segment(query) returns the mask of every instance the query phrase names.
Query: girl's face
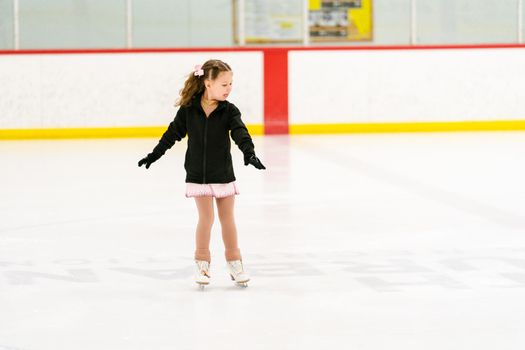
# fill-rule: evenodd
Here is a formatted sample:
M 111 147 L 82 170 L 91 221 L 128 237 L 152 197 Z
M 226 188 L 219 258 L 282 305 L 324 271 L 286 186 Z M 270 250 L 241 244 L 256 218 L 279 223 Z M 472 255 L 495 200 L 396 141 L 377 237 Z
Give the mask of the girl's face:
M 233 73 L 230 71 L 225 71 L 220 73 L 215 80 L 211 80 L 207 79 L 205 81 L 205 85 L 208 99 L 213 100 L 222 101 L 226 100 L 230 93 L 232 89 L 232 83 Z

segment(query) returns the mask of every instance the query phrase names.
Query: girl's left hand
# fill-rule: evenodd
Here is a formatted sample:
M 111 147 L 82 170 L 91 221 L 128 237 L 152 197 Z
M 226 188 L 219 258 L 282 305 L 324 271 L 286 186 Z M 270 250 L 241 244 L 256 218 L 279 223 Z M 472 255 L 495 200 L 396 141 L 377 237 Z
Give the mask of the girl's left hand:
M 253 155 L 245 161 L 245 165 L 251 164 L 252 165 L 256 168 L 261 170 L 266 168 L 261 162 L 255 155 Z

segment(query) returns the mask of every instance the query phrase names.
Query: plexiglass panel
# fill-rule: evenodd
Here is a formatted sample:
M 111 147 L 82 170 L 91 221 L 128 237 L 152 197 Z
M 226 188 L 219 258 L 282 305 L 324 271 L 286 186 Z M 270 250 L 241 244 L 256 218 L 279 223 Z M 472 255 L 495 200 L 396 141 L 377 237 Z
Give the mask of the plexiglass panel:
M 521 38 L 523 44 L 525 39 L 525 0 L 520 0 L 522 1 L 521 14 L 520 12 L 522 26 L 521 31 Z
M 160 0 L 155 2 L 155 7 L 151 2 L 144 0 L 134 0 L 132 4 L 133 12 L 133 29 L 132 31 L 134 47 L 182 47 L 190 45 L 190 8 L 188 0 Z
M 411 23 L 410 12 L 410 0 L 375 0 L 373 4 L 373 23 L 374 37 L 373 44 L 382 45 L 405 45 L 410 43 L 410 27 Z
M 126 47 L 126 1 L 122 0 L 22 0 L 20 4 L 20 45 L 21 49 L 45 48 L 121 48 Z
M 19 0 L 19 29 L 21 49 L 114 48 L 125 48 L 127 44 L 127 0 Z M 224 47 L 233 46 L 233 0 L 160 0 L 153 2 L 145 0 L 132 0 L 132 25 L 131 29 L 132 47 L 138 48 L 153 47 Z M 471 44 L 518 43 L 518 0 L 414 0 L 417 6 L 416 24 L 417 44 Z M 347 43 L 351 45 L 405 45 L 411 42 L 411 0 L 374 0 L 372 4 L 373 12 L 373 41 Z M 14 49 L 13 0 L 0 0 L 0 50 Z M 525 18 L 525 6 L 520 15 Z M 525 38 L 525 27 L 522 34 Z
M 0 0 L 0 50 L 10 50 L 14 48 L 14 38 L 13 15 L 13 0 Z
M 464 44 L 513 43 L 517 42 L 517 8 L 518 0 L 438 0 L 417 0 L 417 31 L 419 44 Z
M 232 5 L 232 0 L 216 0 L 212 1 L 200 0 L 193 0 L 188 2 L 190 3 L 190 46 L 196 47 L 201 46 L 210 46 L 214 47 L 221 46 L 229 46 L 233 45 Z

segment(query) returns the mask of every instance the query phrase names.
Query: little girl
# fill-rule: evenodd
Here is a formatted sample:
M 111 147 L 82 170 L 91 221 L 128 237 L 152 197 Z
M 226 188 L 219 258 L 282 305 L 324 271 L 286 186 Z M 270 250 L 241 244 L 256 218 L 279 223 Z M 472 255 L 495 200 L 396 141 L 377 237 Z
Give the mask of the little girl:
M 230 136 L 243 153 L 245 165 L 251 164 L 258 169 L 266 169 L 254 153 L 254 145 L 246 127 L 242 121 L 240 112 L 236 106 L 226 100 L 232 89 L 232 71 L 229 65 L 219 60 L 209 60 L 201 66 L 197 65 L 185 82 L 180 92 L 180 98 L 176 104 L 180 107 L 171 123 L 152 152 L 138 162 L 139 167 L 145 164 L 146 169 L 177 142 L 188 135 L 188 145 L 185 157 L 186 183 L 186 197 L 194 197 L 199 215 L 196 231 L 196 249 L 194 257 L 197 267 L 195 280 L 201 287 L 209 283 L 210 275 L 209 271 L 211 259 L 209 248 L 211 230 L 214 219 L 213 197 L 215 200 L 221 226 L 227 264 L 231 278 L 240 285 L 246 286 L 250 276 L 244 271 L 240 251 L 237 241 L 237 233 L 234 217 L 234 197 L 239 193 L 236 185 L 230 150 Z

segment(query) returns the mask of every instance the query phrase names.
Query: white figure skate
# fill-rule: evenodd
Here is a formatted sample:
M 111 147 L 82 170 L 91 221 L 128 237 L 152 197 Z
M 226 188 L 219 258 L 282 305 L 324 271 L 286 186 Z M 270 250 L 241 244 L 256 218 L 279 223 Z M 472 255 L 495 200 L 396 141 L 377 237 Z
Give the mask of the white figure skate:
M 195 281 L 199 286 L 200 290 L 204 289 L 205 286 L 209 284 L 210 278 L 211 278 L 209 273 L 210 267 L 210 263 L 207 261 L 199 260 L 195 260 L 197 267 L 196 273 L 195 276 Z
M 236 284 L 240 286 L 247 287 L 248 285 L 247 283 L 250 279 L 248 274 L 244 271 L 242 261 L 240 260 L 234 260 L 232 261 L 227 261 L 227 264 L 228 268 L 231 278 Z

